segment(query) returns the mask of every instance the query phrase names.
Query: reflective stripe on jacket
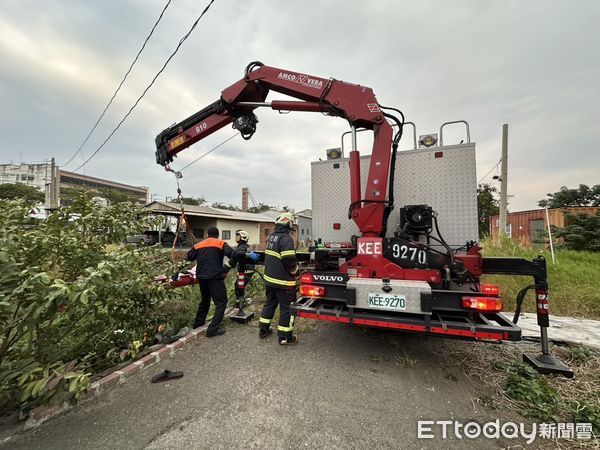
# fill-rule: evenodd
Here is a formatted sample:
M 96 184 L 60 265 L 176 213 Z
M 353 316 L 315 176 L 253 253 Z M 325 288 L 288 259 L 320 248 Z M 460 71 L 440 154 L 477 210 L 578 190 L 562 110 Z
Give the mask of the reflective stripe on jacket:
M 187 255 L 187 259 L 191 261 L 196 259 L 196 277 L 199 279 L 215 279 L 224 278 L 223 265 L 224 256 L 231 258 L 236 254 L 226 242 L 219 239 L 210 237 L 194 245 Z
M 286 225 L 276 225 L 275 230 L 267 239 L 265 253 L 265 262 L 264 279 L 266 284 L 276 288 L 291 289 L 295 289 L 296 285 L 296 278 L 295 276 L 298 271 L 298 264 L 296 258 L 293 241 L 289 233 L 289 229 Z

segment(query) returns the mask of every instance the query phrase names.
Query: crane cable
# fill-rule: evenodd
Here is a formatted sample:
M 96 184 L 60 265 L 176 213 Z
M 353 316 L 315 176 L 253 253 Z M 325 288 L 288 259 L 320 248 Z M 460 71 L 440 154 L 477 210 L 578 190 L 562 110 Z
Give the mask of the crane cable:
M 87 164 L 104 146 L 116 132 L 139 103 L 165 69 L 171 60 L 177 53 L 184 42 L 191 34 L 198 24 L 201 19 L 208 10 L 215 0 L 210 0 L 210 1 L 185 35 L 180 40 L 174 51 L 169 56 L 164 64 L 138 98 L 130 109 L 102 143 L 85 162 L 75 169 L 74 172 L 75 172 Z
M 186 216 L 183 202 L 182 191 L 180 187 L 179 179 L 183 177 L 180 171 L 176 171 L 172 169 L 168 166 L 165 166 L 165 170 L 173 173 L 174 174 L 177 186 L 177 197 L 180 205 L 180 209 L 181 213 L 179 218 L 174 237 L 172 246 L 171 257 L 172 261 L 175 262 L 175 257 L 174 253 L 179 236 L 180 229 L 185 222 L 186 230 L 186 234 L 189 232 L 194 242 L 198 242 L 198 239 L 194 235 Z
M 186 232 L 189 231 L 194 241 L 198 243 L 198 239 L 194 235 L 186 216 L 183 201 L 182 193 L 179 181 L 183 176 L 181 172 L 209 154 L 240 134 L 238 131 L 236 133 L 220 143 L 194 160 L 178 171 L 172 169 L 169 164 L 165 166 L 165 171 L 170 172 L 174 174 L 177 186 L 177 196 L 180 206 L 180 210 L 181 212 L 172 246 L 172 259 L 174 259 L 174 253 L 179 234 L 179 230 L 185 221 L 186 227 Z
M 68 166 L 80 151 L 82 155 L 82 159 L 84 159 L 82 149 L 85 145 L 107 111 L 129 75 L 146 45 L 162 18 L 166 10 L 169 6 L 172 0 L 168 0 L 157 20 L 153 26 L 134 59 L 121 81 L 99 117 L 86 137 L 77 150 L 67 162 L 62 166 L 64 167 Z
M 502 162 L 502 158 L 501 157 L 497 164 L 493 166 L 478 182 L 478 184 L 481 184 L 482 181 L 486 179 L 493 170 L 497 168 L 500 163 Z

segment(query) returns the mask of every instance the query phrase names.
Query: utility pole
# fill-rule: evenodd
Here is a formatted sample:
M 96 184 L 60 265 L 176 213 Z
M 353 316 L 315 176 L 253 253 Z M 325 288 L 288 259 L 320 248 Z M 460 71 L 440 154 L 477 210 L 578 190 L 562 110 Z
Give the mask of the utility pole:
M 499 231 L 500 235 L 506 235 L 507 221 L 507 182 L 508 160 L 508 124 L 504 124 L 502 128 L 502 147 L 501 170 L 500 208 L 499 215 Z

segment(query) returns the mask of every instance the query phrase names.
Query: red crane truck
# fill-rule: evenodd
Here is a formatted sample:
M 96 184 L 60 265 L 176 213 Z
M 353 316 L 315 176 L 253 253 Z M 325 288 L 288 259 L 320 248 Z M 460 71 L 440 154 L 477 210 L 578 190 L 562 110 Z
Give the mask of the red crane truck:
M 517 341 L 521 339 L 521 330 L 515 323 L 502 314 L 503 304 L 498 287 L 479 283 L 482 274 L 507 274 L 533 277 L 533 283 L 518 294 L 519 307 L 528 289 L 535 289 L 537 317 L 541 332 L 542 354 L 524 354 L 524 359 L 543 373 L 560 373 L 571 377 L 573 372 L 549 354 L 547 331 L 549 323 L 547 272 L 543 257 L 532 259 L 483 257 L 479 246 L 473 239 L 456 248 L 449 246 L 440 231 L 437 212 L 428 204 L 396 204 L 394 187 L 399 145 L 405 124 L 404 116 L 400 110 L 380 104 L 371 88 L 330 78 L 323 78 L 253 62 L 246 67 L 243 78 L 222 91 L 220 99 L 186 119 L 162 131 L 156 138 L 156 162 L 168 170 L 176 154 L 231 123 L 246 141 L 254 134 L 258 121 L 253 110 L 263 106 L 279 111 L 315 112 L 344 119 L 349 123 L 352 145 L 344 172 L 349 175 L 349 185 L 339 188 L 349 190 L 350 203 L 346 206 L 347 218 L 356 224 L 357 233 L 346 242 L 324 243 L 297 257 L 303 263 L 298 299 L 292 306 L 293 315 L 304 318 L 466 339 L 493 341 Z M 363 187 L 361 177 L 361 159 L 357 146 L 357 131 L 370 130 L 373 134 L 373 146 Z M 282 93 L 299 100 L 266 100 L 270 91 Z M 342 222 L 333 222 L 332 227 L 342 229 Z

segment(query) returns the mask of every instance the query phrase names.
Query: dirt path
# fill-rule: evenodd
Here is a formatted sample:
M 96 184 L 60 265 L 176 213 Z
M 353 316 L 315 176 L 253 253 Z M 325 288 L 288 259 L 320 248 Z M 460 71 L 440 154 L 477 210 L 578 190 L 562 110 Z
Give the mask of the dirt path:
M 477 394 L 446 351 L 469 343 L 355 328 L 334 324 L 320 324 L 313 331 L 302 334 L 299 346 L 283 348 L 277 345 L 275 335 L 259 342 L 255 322 L 247 326 L 231 326 L 225 336 L 209 340 L 205 339 L 135 377 L 106 395 L 45 423 L 38 428 L 14 437 L 0 446 L 13 449 L 153 448 L 368 448 L 501 448 L 511 443 L 488 440 L 433 441 L 417 439 L 417 420 L 494 420 L 494 416 L 476 402 Z M 163 368 L 184 371 L 184 378 L 165 384 L 150 384 L 149 378 Z

